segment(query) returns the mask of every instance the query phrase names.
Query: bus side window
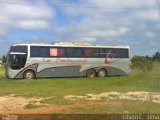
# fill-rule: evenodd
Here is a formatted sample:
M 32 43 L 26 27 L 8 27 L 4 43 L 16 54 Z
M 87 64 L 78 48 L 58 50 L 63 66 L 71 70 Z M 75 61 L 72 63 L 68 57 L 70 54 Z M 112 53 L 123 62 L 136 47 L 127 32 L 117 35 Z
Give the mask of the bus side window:
M 65 48 L 58 48 L 58 56 L 60 57 L 64 57 L 65 55 Z
M 48 47 L 40 47 L 39 50 L 39 56 L 42 57 L 49 57 L 48 52 Z
M 106 54 L 105 53 L 105 49 L 104 48 L 100 48 L 99 51 L 99 55 L 101 58 L 105 58 Z
M 50 56 L 57 56 L 58 55 L 57 48 L 50 48 Z
M 98 49 L 94 48 L 85 48 L 84 51 L 84 57 L 88 57 L 93 58 L 98 56 Z
M 73 48 L 66 48 L 66 53 L 67 57 L 73 57 Z
M 110 53 L 109 58 L 117 58 L 119 56 L 117 55 L 118 53 L 117 54 L 118 49 L 112 49 L 114 48 L 110 49 L 109 51 L 111 54 Z
M 31 54 L 30 52 L 31 57 L 49 57 L 48 52 L 48 47 L 43 47 L 35 46 L 31 46 L 30 51 L 31 49 Z
M 116 49 L 108 48 L 100 48 L 99 51 L 99 56 L 102 58 L 109 57 L 107 58 L 112 58 L 115 57 L 113 58 L 117 57 L 116 53 Z
M 117 49 L 112 49 L 112 53 L 116 55 L 114 56 L 117 58 L 128 58 L 129 56 L 128 49 L 124 49 L 121 48 Z
M 129 50 L 127 49 L 121 49 L 121 58 L 129 58 Z
M 64 57 L 65 55 L 65 48 L 50 48 L 50 56 L 55 57 Z
M 83 49 L 81 48 L 75 48 L 74 52 L 74 56 L 77 57 L 83 57 Z
M 84 56 L 87 57 L 91 57 L 92 55 L 92 49 L 88 48 L 85 48 L 84 51 Z
M 81 48 L 66 48 L 66 53 L 67 57 L 83 57 L 83 49 Z

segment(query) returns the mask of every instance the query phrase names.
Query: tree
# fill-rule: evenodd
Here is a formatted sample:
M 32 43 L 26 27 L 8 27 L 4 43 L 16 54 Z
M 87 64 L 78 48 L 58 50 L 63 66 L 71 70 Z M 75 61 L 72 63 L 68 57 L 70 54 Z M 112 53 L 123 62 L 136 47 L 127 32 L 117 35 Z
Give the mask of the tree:
M 134 56 L 131 60 L 131 67 L 132 69 L 136 69 L 141 70 L 145 72 L 146 71 L 151 71 L 153 67 L 153 62 L 150 60 L 149 60 L 142 56 Z
M 154 56 L 153 54 L 153 60 L 158 61 L 160 61 L 160 53 L 158 52 L 156 52 Z
M 149 60 L 153 60 L 153 58 L 147 55 L 147 56 L 144 57 Z
M 2 63 L 5 64 L 6 62 L 6 56 L 4 54 L 2 58 Z

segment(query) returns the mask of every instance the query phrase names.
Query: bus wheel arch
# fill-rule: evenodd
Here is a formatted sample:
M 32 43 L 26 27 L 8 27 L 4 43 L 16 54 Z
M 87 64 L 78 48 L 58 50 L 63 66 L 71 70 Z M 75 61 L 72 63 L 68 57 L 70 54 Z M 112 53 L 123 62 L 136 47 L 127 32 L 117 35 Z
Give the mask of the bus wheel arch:
M 35 79 L 36 78 L 36 74 L 34 70 L 30 69 L 28 69 L 24 71 L 23 76 L 24 79 Z
M 100 68 L 97 72 L 98 77 L 106 77 L 107 75 L 107 70 L 104 68 Z
M 96 77 L 96 70 L 92 68 L 88 69 L 86 72 L 86 76 L 89 77 Z

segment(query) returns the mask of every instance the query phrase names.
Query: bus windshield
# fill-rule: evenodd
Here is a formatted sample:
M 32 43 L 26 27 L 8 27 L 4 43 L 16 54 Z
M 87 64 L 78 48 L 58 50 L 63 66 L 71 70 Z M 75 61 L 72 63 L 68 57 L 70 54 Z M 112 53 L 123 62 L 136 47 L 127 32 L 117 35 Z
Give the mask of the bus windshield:
M 11 46 L 10 51 L 10 52 L 14 52 L 25 53 L 27 54 L 27 46 Z
M 9 68 L 13 69 L 17 70 L 15 69 L 20 69 L 24 67 L 26 62 L 26 58 L 27 58 L 25 53 L 20 53 L 22 54 L 8 54 L 7 59 L 7 67 L 11 67 Z

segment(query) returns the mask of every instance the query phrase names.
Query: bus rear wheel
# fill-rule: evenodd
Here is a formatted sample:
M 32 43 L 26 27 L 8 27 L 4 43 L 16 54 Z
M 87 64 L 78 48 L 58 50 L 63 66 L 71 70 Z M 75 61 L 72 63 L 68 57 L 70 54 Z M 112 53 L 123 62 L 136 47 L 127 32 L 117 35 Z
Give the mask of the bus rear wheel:
M 94 69 L 90 69 L 88 70 L 87 71 L 86 76 L 89 77 L 96 77 L 96 71 Z
M 32 70 L 29 70 L 25 71 L 24 75 L 24 79 L 34 79 L 35 78 L 35 74 Z
M 99 71 L 98 69 L 97 75 L 98 73 L 98 77 L 106 77 L 107 75 L 107 71 L 104 69 L 100 69 Z

